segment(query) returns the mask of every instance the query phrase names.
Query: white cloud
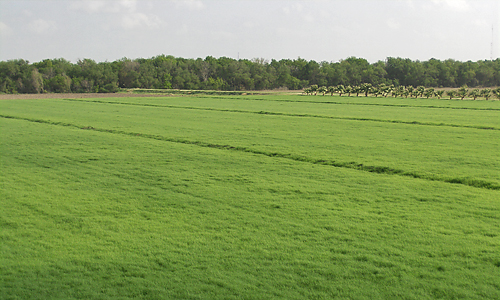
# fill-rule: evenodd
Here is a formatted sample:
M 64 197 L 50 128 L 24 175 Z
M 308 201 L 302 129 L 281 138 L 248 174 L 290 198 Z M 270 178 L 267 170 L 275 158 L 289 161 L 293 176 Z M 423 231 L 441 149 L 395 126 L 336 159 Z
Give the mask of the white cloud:
M 299 19 L 308 23 L 313 23 L 319 20 L 326 19 L 330 17 L 330 13 L 326 10 L 316 10 L 316 6 L 318 6 L 318 3 L 321 4 L 321 1 L 317 1 L 312 2 L 314 5 L 311 10 L 311 7 L 308 8 L 303 6 L 304 0 L 300 3 L 293 3 L 282 8 L 283 13 L 290 18 Z
M 287 6 L 283 8 L 284 13 L 288 15 L 288 14 L 295 13 L 301 13 L 303 10 L 303 5 L 300 3 L 294 3 L 293 5 Z
M 84 0 L 73 3 L 70 7 L 75 10 L 81 10 L 90 13 L 95 13 L 110 14 L 110 19 L 107 25 L 104 26 L 105 30 L 113 27 L 117 24 L 125 29 L 135 29 L 139 28 L 154 29 L 161 27 L 164 23 L 161 18 L 156 15 L 143 13 L 138 11 L 137 6 L 138 2 L 135 0 L 108 1 Z
M 198 0 L 174 0 L 174 3 L 175 1 L 177 7 L 184 7 L 189 9 L 190 10 L 200 10 L 204 8 L 205 6 L 202 1 Z
M 211 37 L 216 40 L 229 40 L 234 38 L 234 34 L 231 33 L 227 31 L 211 31 L 210 34 Z
M 8 25 L 2 22 L 0 22 L 0 36 L 5 36 L 3 37 L 9 36 L 11 35 L 13 31 L 12 30 Z
M 313 23 L 316 19 L 316 18 L 313 14 L 309 13 L 306 14 L 302 16 L 303 20 L 307 21 L 305 22 Z
M 465 11 L 469 10 L 470 7 L 466 0 L 433 0 L 431 1 L 435 4 L 440 5 L 455 11 Z
M 328 18 L 332 15 L 328 12 L 329 11 L 323 10 L 319 12 L 320 17 L 324 19 Z
M 106 1 L 102 1 L 91 0 L 87 1 L 75 1 L 71 4 L 70 8 L 76 10 L 83 10 L 90 13 L 106 11 L 109 6 L 107 6 L 111 3 L 106 3 Z
M 33 12 L 29 10 L 23 10 L 22 13 L 23 16 L 30 18 L 33 16 Z
M 413 0 L 404 0 L 408 6 L 412 9 L 415 9 L 415 2 L 414 4 Z
M 131 13 L 122 15 L 121 23 L 122 27 L 126 29 L 145 28 L 155 29 L 163 25 L 163 21 L 158 17 L 154 15 L 148 15 L 141 13 Z
M 120 5 L 124 8 L 128 9 L 130 11 L 135 11 L 136 9 L 136 4 L 137 4 L 136 0 L 122 0 L 121 2 L 120 0 Z
M 37 19 L 28 23 L 28 29 L 33 32 L 39 34 L 45 34 L 56 29 L 57 29 L 56 23 L 53 21 L 49 21 L 42 19 Z
M 249 29 L 253 29 L 257 27 L 257 23 L 255 22 L 249 21 L 247 21 L 243 23 L 243 27 Z
M 80 10 L 84 11 L 88 13 L 118 13 L 126 11 L 130 12 L 134 12 L 136 10 L 137 2 L 136 0 L 131 0 L 109 1 L 87 0 L 82 0 L 78 1 L 73 1 L 70 6 L 71 9 L 76 10 Z
M 477 20 L 473 20 L 472 22 L 475 26 L 480 27 L 487 28 L 491 28 L 491 24 L 488 23 L 487 20 L 481 19 L 475 19 Z
M 389 28 L 395 30 L 400 29 L 400 23 L 391 18 L 387 20 L 386 23 Z

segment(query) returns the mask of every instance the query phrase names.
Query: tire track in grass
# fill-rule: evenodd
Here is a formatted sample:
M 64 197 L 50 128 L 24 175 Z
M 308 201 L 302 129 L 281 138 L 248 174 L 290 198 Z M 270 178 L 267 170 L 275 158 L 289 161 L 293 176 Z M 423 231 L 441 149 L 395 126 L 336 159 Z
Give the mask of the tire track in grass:
M 442 126 L 460 128 L 467 128 L 487 130 L 500 130 L 500 128 L 488 126 L 472 125 L 465 125 L 445 123 L 426 122 L 414 121 L 391 120 L 385 119 L 365 118 L 332 116 L 309 114 L 286 113 L 266 111 L 254 111 L 231 109 L 208 108 L 204 107 L 185 106 L 173 105 L 146 104 L 123 102 L 96 100 L 66 99 L 61 100 L 69 101 L 93 103 L 119 105 L 125 105 L 145 107 L 173 108 L 178 109 L 203 110 L 207 111 L 230 112 L 234 113 L 257 114 L 261 114 L 278 116 L 297 117 L 317 118 L 356 121 L 366 121 L 388 123 L 395 123 L 412 125 L 435 126 Z
M 295 154 L 264 151 L 247 147 L 208 143 L 208 142 L 167 137 L 159 135 L 148 134 L 136 132 L 130 132 L 119 130 L 100 128 L 93 127 L 61 122 L 56 122 L 48 120 L 36 119 L 4 115 L 0 115 L 0 117 L 7 119 L 13 119 L 58 126 L 62 126 L 86 130 L 92 130 L 106 133 L 117 134 L 163 141 L 182 144 L 194 145 L 202 147 L 243 152 L 271 157 L 283 158 L 301 162 L 351 169 L 373 173 L 402 176 L 432 181 L 439 181 L 447 183 L 458 184 L 479 188 L 494 190 L 500 190 L 500 184 L 484 180 L 471 178 L 457 177 L 449 177 L 436 175 L 422 174 L 412 171 L 407 171 L 384 166 L 375 166 L 354 162 L 345 162 L 332 160 L 318 159 Z

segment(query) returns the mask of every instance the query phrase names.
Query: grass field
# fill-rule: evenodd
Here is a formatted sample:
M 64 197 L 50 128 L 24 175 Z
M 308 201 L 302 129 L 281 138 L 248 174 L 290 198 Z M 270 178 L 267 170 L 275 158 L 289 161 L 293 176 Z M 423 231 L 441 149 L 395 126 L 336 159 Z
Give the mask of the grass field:
M 0 204 L 0 299 L 407 299 L 500 299 L 500 105 L 499 101 L 474 101 L 282 95 L 226 96 L 199 96 L 181 97 L 0 100 Z

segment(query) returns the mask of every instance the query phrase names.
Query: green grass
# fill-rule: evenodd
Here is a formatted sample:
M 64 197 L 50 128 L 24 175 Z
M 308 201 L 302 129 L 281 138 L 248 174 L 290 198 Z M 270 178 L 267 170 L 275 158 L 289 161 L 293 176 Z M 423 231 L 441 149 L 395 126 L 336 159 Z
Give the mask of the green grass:
M 83 100 L 79 99 L 75 101 L 157 107 L 162 108 L 179 108 L 205 110 L 246 113 L 255 113 L 288 116 L 295 116 L 351 120 L 383 122 L 425 125 L 458 127 L 500 130 L 500 123 L 498 119 L 498 109 L 488 107 L 476 106 L 467 107 L 455 106 L 432 107 L 415 105 L 411 106 L 401 106 L 377 103 L 309 102 L 291 100 L 289 96 L 284 100 L 273 99 L 270 97 L 253 99 L 249 96 L 244 98 L 214 97 L 172 97 L 167 101 L 163 98 L 154 98 L 146 100 L 142 98 L 127 98 L 124 102 L 124 98 L 91 99 Z M 450 113 L 450 109 L 459 110 Z M 243 106 L 241 100 L 246 100 Z M 265 106 L 266 110 L 262 110 Z
M 359 106 L 352 106 L 351 116 L 364 115 L 356 119 L 329 118 L 335 115 L 334 110 L 325 110 L 320 118 L 312 114 L 305 117 L 287 114 L 290 104 L 259 100 L 260 110 L 247 106 L 256 105 L 253 101 L 229 100 L 227 111 L 221 111 L 221 100 L 209 98 L 172 97 L 142 100 L 132 98 L 120 99 L 120 103 L 111 104 L 107 99 L 95 100 L 99 102 L 76 100 L 46 100 L 2 101 L 2 115 L 11 117 L 43 122 L 69 125 L 81 128 L 91 128 L 103 131 L 111 131 L 135 135 L 139 134 L 171 141 L 226 148 L 236 148 L 244 151 L 291 158 L 296 160 L 322 163 L 385 173 L 395 173 L 420 178 L 500 188 L 500 166 L 498 152 L 500 148 L 499 130 L 480 129 L 483 123 L 500 129 L 499 110 L 467 110 L 470 117 L 457 117 L 454 126 L 422 125 L 428 121 L 429 111 L 436 108 L 421 108 L 416 113 L 413 106 L 392 115 L 393 120 L 380 117 L 393 107 L 371 105 L 371 112 L 358 112 Z M 303 114 L 318 110 L 317 103 L 300 103 Z M 441 114 L 463 114 L 463 109 L 455 110 L 443 108 Z M 475 127 L 463 127 L 459 121 L 472 123 Z M 398 122 L 396 118 L 406 118 L 406 123 Z M 471 108 L 477 108 L 476 104 L 481 102 L 471 102 Z M 316 99 L 319 96 L 302 98 Z M 377 99 L 371 98 L 373 104 Z
M 377 105 L 323 104 L 315 102 L 324 97 L 274 96 L 239 97 L 119 98 L 80 100 L 0 100 L 0 166 L 0 299 L 332 299 L 498 299 L 500 295 L 500 191 L 494 188 L 500 183 L 498 155 L 500 131 L 467 127 L 397 123 L 382 120 L 438 121 L 436 108 L 400 107 L 387 106 L 387 99 L 361 99 Z M 485 110 L 484 103 L 469 101 L 464 109 L 443 108 L 443 123 L 498 127 L 498 101 Z M 442 101 L 428 100 L 418 105 L 447 106 Z M 375 121 L 342 119 L 346 117 L 379 119 Z M 299 113 L 312 115 L 307 117 L 293 116 Z M 347 101 L 336 96 L 327 99 Z M 399 170 L 418 176 L 390 171 Z

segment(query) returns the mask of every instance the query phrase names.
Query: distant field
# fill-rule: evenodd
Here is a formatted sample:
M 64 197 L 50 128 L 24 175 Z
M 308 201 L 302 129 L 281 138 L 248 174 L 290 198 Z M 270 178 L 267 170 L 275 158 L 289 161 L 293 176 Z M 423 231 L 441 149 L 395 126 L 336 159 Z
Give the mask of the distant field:
M 0 100 L 0 198 L 0 299 L 342 299 L 500 299 L 500 102 L 324 96 L 278 95 L 230 96 L 132 97 L 43 99 Z

